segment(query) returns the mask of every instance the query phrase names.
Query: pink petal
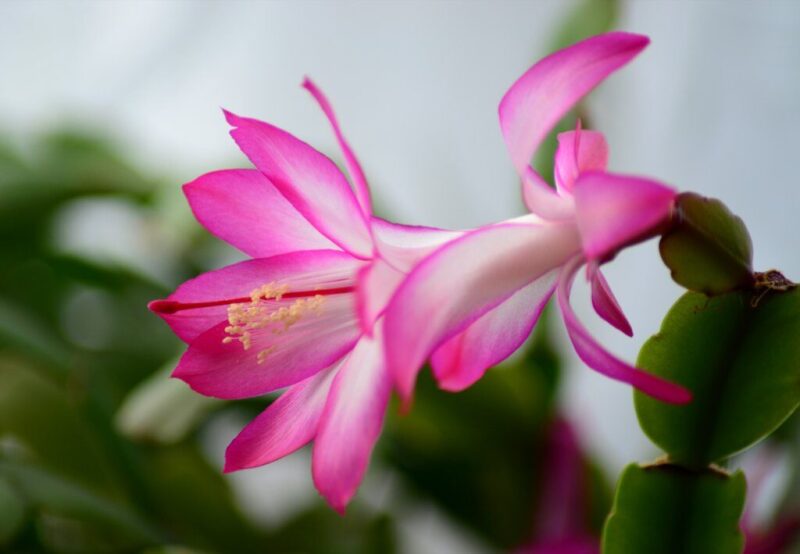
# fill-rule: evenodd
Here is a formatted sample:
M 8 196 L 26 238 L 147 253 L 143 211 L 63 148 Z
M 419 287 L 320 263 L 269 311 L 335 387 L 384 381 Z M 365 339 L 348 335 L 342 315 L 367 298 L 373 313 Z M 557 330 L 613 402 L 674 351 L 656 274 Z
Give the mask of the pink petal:
M 648 37 L 620 32 L 613 32 L 590 38 L 547 56 L 532 67 L 513 84 L 500 103 L 499 111 L 501 128 L 515 168 L 523 180 L 526 203 L 532 211 L 544 217 L 564 218 L 565 204 L 530 167 L 531 158 L 551 129 L 576 103 L 609 75 L 635 57 L 649 42 Z
M 524 172 L 521 183 L 523 199 L 526 206 L 532 213 L 547 220 L 556 221 L 569 219 L 573 217 L 574 208 L 572 199 L 567 196 L 561 196 L 536 172 L 529 166 Z
M 608 283 L 599 268 L 595 267 L 590 273 L 592 304 L 597 314 L 610 324 L 628 336 L 633 336 L 633 330 L 622 310 Z
M 354 294 L 347 293 L 327 296 L 321 313 L 308 313 L 286 330 L 279 324 L 253 332 L 250 347 L 246 346 L 238 340 L 232 340 L 226 329 L 229 325 L 228 320 L 218 324 L 192 341 L 172 375 L 188 383 L 198 393 L 219 398 L 236 399 L 261 395 L 299 382 L 331 365 L 351 350 L 361 334 L 355 315 Z M 274 310 L 291 305 L 291 301 L 286 300 L 269 306 Z
M 351 287 L 355 284 L 356 273 L 364 263 L 344 252 L 333 250 L 319 250 L 288 253 L 272 257 L 245 261 L 202 274 L 182 284 L 165 300 L 158 300 L 150 303 L 150 309 L 164 319 L 182 340 L 189 342 L 219 323 L 227 320 L 228 305 L 237 303 L 250 296 L 251 292 L 265 284 L 274 283 L 287 285 L 290 291 L 305 291 L 341 289 Z
M 580 175 L 574 185 L 573 194 L 575 202 L 577 223 L 580 230 L 585 255 L 588 259 L 604 261 L 614 256 L 619 249 L 659 234 L 671 219 L 676 195 L 675 190 L 653 180 L 601 172 L 585 172 Z
M 435 350 L 431 357 L 431 363 L 434 374 L 441 388 L 453 392 L 464 390 L 481 378 L 487 369 L 496 365 L 515 352 L 520 345 L 526 340 L 553 292 L 558 272 L 557 268 L 514 293 L 511 297 L 483 315 L 463 331 L 450 339 Z
M 262 173 L 256 170 L 223 170 L 206 174 L 185 185 L 183 189 L 196 219 L 213 234 L 231 244 L 252 257 L 267 257 L 288 252 L 304 250 L 337 249 L 338 247 L 323 235 L 302 216 L 283 196 Z
M 691 401 L 691 393 L 685 388 L 622 362 L 604 349 L 588 332 L 579 321 L 570 304 L 569 297 L 575 274 L 584 261 L 581 257 L 577 256 L 565 266 L 559 279 L 558 290 L 558 302 L 569 336 L 578 355 L 589 367 L 611 378 L 631 385 L 642 392 L 662 401 L 677 404 L 684 404 Z
M 599 539 L 595 538 L 585 532 L 582 536 L 570 537 L 545 543 L 532 545 L 521 549 L 517 554 L 599 554 L 600 550 Z
M 419 261 L 447 242 L 462 235 L 464 233 L 428 227 L 400 225 L 377 218 L 373 218 L 372 225 L 376 248 L 381 256 L 372 265 L 360 270 L 357 290 L 359 315 L 364 332 L 368 334 L 375 319 L 382 314 L 388 302 L 401 282 L 406 272 L 410 271 Z
M 555 158 L 555 180 L 557 188 L 561 194 L 570 194 L 575 180 L 582 171 L 605 171 L 608 161 L 608 148 L 605 138 L 602 133 L 596 131 L 578 130 L 558 134 L 558 147 Z
M 309 91 L 325 114 L 333 128 L 337 141 L 343 153 L 345 165 L 353 183 L 355 194 L 362 211 L 368 218 L 372 212 L 369 187 L 363 171 L 359 162 L 344 136 L 341 130 L 332 107 L 324 94 L 307 76 L 301 85 Z
M 346 179 L 331 160 L 310 146 L 284 131 L 267 123 L 225 112 L 227 121 L 235 128 L 230 133 L 241 149 L 254 164 L 307 220 L 332 241 L 355 256 L 370 258 L 373 249 L 368 220 L 362 211 Z
M 334 509 L 343 514 L 347 504 L 354 495 L 367 468 L 373 447 L 380 433 L 391 390 L 391 380 L 385 366 L 382 335 L 382 325 L 378 323 L 373 338 L 363 337 L 342 365 L 332 387 L 320 424 L 313 448 L 312 470 L 314 482 L 320 493 Z
M 243 429 L 229 445 L 225 454 L 225 472 L 229 472 L 268 464 L 297 450 L 312 440 L 317 432 L 318 425 L 337 366 L 325 370 L 291 387 Z
M 389 222 L 379 218 L 373 218 L 372 225 L 376 248 L 385 260 L 399 270 L 408 271 L 412 268 L 423 258 L 445 243 L 461 236 L 464 232 L 446 230 L 429 227 L 403 225 Z
M 356 304 L 361 328 L 364 333 L 370 335 L 375 321 L 384 311 L 393 294 L 404 278 L 405 274 L 395 269 L 382 259 L 377 259 L 370 264 L 363 267 L 358 274 L 356 293 Z
M 558 267 L 575 254 L 580 248 L 576 228 L 571 223 L 554 223 L 546 225 L 504 224 L 482 228 L 467 234 L 442 247 L 418 265 L 399 288 L 386 312 L 386 347 L 388 364 L 402 396 L 408 399 L 412 392 L 418 371 L 433 350 L 520 289 Z
M 595 549 L 588 552 L 598 552 L 598 540 L 592 538 L 588 532 L 587 517 L 591 500 L 591 491 L 587 481 L 586 462 L 574 431 L 569 422 L 557 418 L 549 428 L 543 462 L 541 487 L 537 504 L 533 543 L 531 552 L 535 553 L 551 551 L 560 554 L 571 552 L 581 552 L 581 545 L 593 545 Z

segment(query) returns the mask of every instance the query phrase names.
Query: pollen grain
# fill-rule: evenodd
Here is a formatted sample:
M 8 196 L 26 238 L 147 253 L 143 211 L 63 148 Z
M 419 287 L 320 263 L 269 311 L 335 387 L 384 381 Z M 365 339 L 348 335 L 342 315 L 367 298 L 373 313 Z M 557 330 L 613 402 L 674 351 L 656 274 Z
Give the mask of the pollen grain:
M 249 350 L 253 343 L 253 332 L 261 330 L 269 330 L 272 334 L 279 335 L 287 331 L 300 320 L 309 315 L 318 316 L 322 314 L 326 298 L 321 294 L 297 298 L 290 304 L 276 307 L 274 303 L 280 302 L 289 290 L 287 285 L 279 285 L 272 282 L 254 289 L 250 294 L 250 302 L 229 304 L 227 312 L 229 325 L 224 329 L 227 334 L 222 341 L 225 345 L 237 339 L 241 343 L 244 350 Z M 257 355 L 257 363 L 261 365 L 275 350 L 277 345 L 272 345 L 259 351 Z

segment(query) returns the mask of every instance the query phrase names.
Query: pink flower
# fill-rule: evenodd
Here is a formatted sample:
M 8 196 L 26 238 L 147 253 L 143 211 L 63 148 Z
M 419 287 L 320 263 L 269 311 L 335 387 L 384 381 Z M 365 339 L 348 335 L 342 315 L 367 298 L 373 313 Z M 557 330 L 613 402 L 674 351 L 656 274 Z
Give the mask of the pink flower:
M 781 554 L 787 552 L 800 536 L 800 515 L 796 506 L 786 505 L 767 522 L 759 521 L 756 516 L 757 506 L 771 495 L 767 484 L 769 476 L 779 471 L 780 461 L 780 451 L 767 441 L 749 457 L 745 457 L 742 468 L 745 472 L 747 479 L 747 495 L 743 513 L 739 523 L 741 530 L 745 537 L 744 554 Z
M 599 540 L 591 532 L 588 527 L 591 488 L 586 456 L 582 450 L 574 429 L 568 421 L 557 417 L 550 426 L 543 453 L 544 458 L 540 478 L 540 490 L 535 513 L 532 538 L 528 544 L 518 549 L 515 554 L 597 554 L 599 550 Z
M 342 512 L 360 484 L 382 424 L 392 384 L 384 359 L 382 311 L 397 285 L 413 264 L 457 233 L 393 224 L 372 216 L 370 194 L 364 174 L 342 133 L 328 101 L 310 80 L 303 83 L 320 105 L 332 125 L 354 188 L 330 159 L 288 133 L 269 124 L 225 112 L 234 140 L 257 169 L 209 172 L 183 187 L 195 216 L 211 232 L 254 258 L 201 275 L 181 285 L 168 299 L 149 304 L 189 346 L 173 374 L 204 395 L 228 399 L 256 397 L 288 386 L 287 390 L 235 438 L 226 451 L 226 472 L 268 464 L 314 441 L 312 471 L 316 487 L 333 508 Z
M 521 178 L 525 201 L 532 214 L 472 231 L 443 246 L 417 266 L 398 289 L 386 312 L 386 359 L 401 395 L 410 398 L 420 368 L 428 358 L 441 388 L 456 391 L 470 386 L 489 368 L 509 356 L 526 339 L 554 290 L 570 337 L 578 355 L 590 367 L 664 401 L 683 404 L 691 399 L 689 391 L 618 360 L 595 341 L 575 316 L 569 302 L 570 288 L 578 270 L 585 264 L 592 287 L 592 301 L 598 314 L 619 330 L 631 336 L 631 328 L 598 267 L 624 247 L 658 234 L 671 219 L 676 193 L 672 189 L 650 179 L 607 173 L 607 145 L 602 133 L 578 129 L 560 135 L 555 162 L 555 191 L 528 163 L 539 145 L 560 118 L 602 80 L 636 56 L 650 41 L 644 36 L 615 32 L 590 38 L 542 59 L 519 78 L 502 99 L 499 110 L 501 128 L 514 165 Z

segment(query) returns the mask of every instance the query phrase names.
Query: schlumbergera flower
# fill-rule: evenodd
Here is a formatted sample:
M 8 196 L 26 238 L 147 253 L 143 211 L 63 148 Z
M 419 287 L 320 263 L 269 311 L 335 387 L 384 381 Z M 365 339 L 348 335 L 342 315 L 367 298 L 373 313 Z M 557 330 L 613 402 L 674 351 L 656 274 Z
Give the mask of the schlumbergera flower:
M 571 287 L 578 270 L 586 264 L 595 312 L 620 331 L 632 336 L 631 328 L 598 267 L 613 258 L 620 249 L 661 233 L 671 220 L 676 194 L 673 189 L 651 179 L 616 174 L 606 171 L 608 151 L 603 134 L 579 128 L 559 135 L 555 164 L 555 190 L 529 165 L 534 152 L 557 122 L 582 98 L 609 75 L 635 57 L 650 41 L 644 36 L 615 32 L 593 37 L 548 56 L 529 69 L 510 88 L 499 105 L 501 129 L 513 163 L 521 179 L 524 199 L 532 214 L 469 232 L 437 250 L 409 274 L 386 309 L 386 359 L 401 395 L 410 398 L 420 366 L 428 359 L 442 389 L 460 391 L 477 381 L 487 369 L 511 355 L 529 335 L 549 298 L 557 290 L 558 302 L 569 336 L 580 358 L 592 368 L 616 380 L 623 381 L 652 396 L 671 403 L 687 403 L 691 397 L 688 390 L 636 368 L 616 358 L 595 341 L 575 315 L 569 301 Z
M 189 346 L 173 374 L 204 395 L 227 399 L 254 397 L 288 387 L 282 395 L 241 431 L 226 450 L 226 472 L 268 464 L 313 441 L 312 472 L 316 488 L 335 509 L 342 512 L 360 484 L 382 424 L 393 384 L 384 360 L 382 311 L 398 284 L 415 263 L 457 233 L 392 224 L 372 215 L 369 189 L 362 169 L 341 132 L 328 100 L 308 79 L 303 83 L 320 105 L 332 126 L 354 188 L 330 159 L 288 133 L 265 122 L 225 113 L 234 140 L 257 169 L 209 172 L 183 187 L 196 218 L 211 232 L 254 258 L 197 277 L 183 284 L 166 299 L 149 304 Z

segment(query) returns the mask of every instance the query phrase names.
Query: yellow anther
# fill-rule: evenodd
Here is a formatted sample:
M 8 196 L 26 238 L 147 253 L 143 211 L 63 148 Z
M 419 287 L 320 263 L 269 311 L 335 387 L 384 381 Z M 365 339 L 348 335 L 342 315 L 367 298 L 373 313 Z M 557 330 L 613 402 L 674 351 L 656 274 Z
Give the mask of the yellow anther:
M 250 303 L 240 303 L 228 305 L 228 325 L 224 328 L 227 336 L 223 338 L 224 345 L 238 339 L 244 350 L 249 350 L 252 345 L 252 332 L 261 329 L 268 329 L 274 334 L 280 334 L 287 331 L 305 316 L 310 315 L 318 316 L 322 314 L 326 297 L 320 294 L 310 297 L 297 298 L 292 304 L 281 306 L 276 309 L 266 301 L 280 302 L 289 289 L 287 285 L 277 285 L 273 282 L 255 288 L 250 294 Z M 273 345 L 258 352 L 257 361 L 260 365 L 277 347 Z
M 257 363 L 261 365 L 276 348 L 275 344 L 269 347 L 258 352 L 257 357 Z

